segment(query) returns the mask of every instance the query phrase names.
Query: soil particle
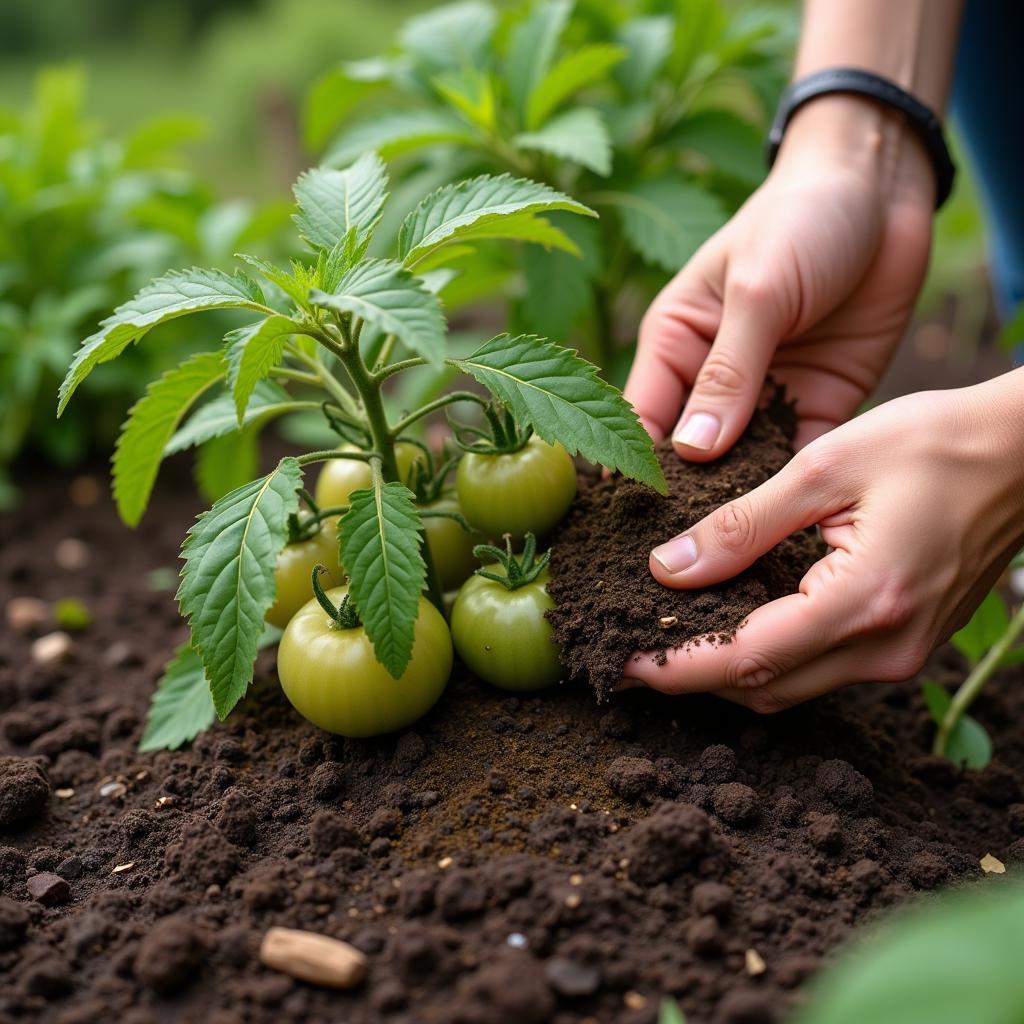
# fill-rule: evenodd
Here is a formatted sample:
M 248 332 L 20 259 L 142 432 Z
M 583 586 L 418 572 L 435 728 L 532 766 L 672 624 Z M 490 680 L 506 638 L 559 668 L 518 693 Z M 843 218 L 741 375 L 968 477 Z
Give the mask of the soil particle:
M 0 827 L 7 829 L 19 826 L 43 815 L 47 809 L 51 793 L 50 784 L 45 772 L 37 762 L 28 758 L 8 757 L 0 759 Z
M 179 992 L 193 981 L 203 961 L 205 947 L 191 923 L 185 917 L 171 916 L 157 922 L 141 942 L 133 962 L 134 976 L 147 987 L 163 995 Z
M 909 876 L 914 885 L 923 889 L 932 889 L 942 884 L 949 876 L 949 868 L 946 862 L 937 854 L 926 851 L 922 851 L 911 858 L 908 865 Z
M 31 898 L 36 902 L 49 907 L 55 906 L 67 902 L 70 898 L 70 887 L 65 879 L 52 872 L 41 872 L 29 877 L 27 884 L 27 890 Z
M 679 458 L 668 440 L 656 448 L 670 492 L 663 498 L 644 485 L 617 477 L 597 480 L 581 489 L 567 520 L 554 539 L 548 590 L 556 606 L 548 614 L 570 678 L 588 681 L 602 699 L 608 696 L 634 650 L 663 651 L 698 642 L 727 643 L 751 611 L 771 600 L 795 592 L 804 573 L 822 553 L 814 534 L 808 531 L 790 537 L 734 579 L 700 591 L 669 590 L 655 581 L 648 568 L 651 549 L 690 527 L 727 502 L 763 483 L 790 460 L 795 419 L 791 407 L 776 393 L 767 408 L 756 413 L 743 437 L 728 454 L 710 464 L 689 463 Z
M 693 889 L 691 900 L 694 910 L 701 915 L 711 915 L 720 920 L 726 920 L 731 913 L 734 896 L 733 890 L 727 885 L 713 881 L 699 882 Z
M 320 811 L 311 819 L 309 826 L 309 837 L 312 850 L 319 855 L 328 855 L 342 848 L 357 848 L 361 845 L 358 833 L 349 819 L 339 813 L 328 811 Z
M 868 810 L 873 802 L 874 790 L 870 780 L 844 760 L 834 759 L 821 763 L 816 775 L 817 786 L 831 802 L 837 806 L 856 813 L 862 813 Z
M 465 979 L 459 987 L 468 1004 L 457 1011 L 455 1019 L 461 1024 L 547 1024 L 555 1008 L 555 1000 L 547 981 L 543 966 L 529 954 L 509 951 L 497 955 L 493 960 Z
M 329 801 L 343 791 L 345 779 L 343 766 L 334 762 L 327 762 L 317 766 L 310 777 L 310 791 L 315 798 L 322 801 Z
M 711 794 L 712 804 L 715 814 L 728 824 L 739 827 L 747 825 L 755 821 L 759 815 L 759 802 L 756 792 L 750 787 L 741 783 L 725 783 L 714 787 Z
M 562 957 L 557 957 L 547 961 L 545 968 L 545 976 L 551 988 L 560 996 L 570 999 L 575 999 L 592 995 L 599 989 L 601 978 L 598 967 L 575 960 Z
M 28 928 L 30 917 L 28 912 L 24 905 L 6 897 L 0 897 L 0 951 L 8 950 L 21 942 Z
M 229 880 L 237 869 L 238 858 L 234 847 L 215 826 L 198 818 L 192 818 L 181 826 L 180 839 L 167 847 L 166 864 L 173 870 L 184 885 L 207 887 L 214 884 L 222 884 Z
M 690 868 L 710 851 L 712 841 L 710 823 L 706 814 L 697 807 L 685 804 L 663 804 L 651 815 L 633 828 L 626 846 L 630 878 L 642 885 L 653 885 L 670 880 Z
M 776 1016 L 764 993 L 753 989 L 739 989 L 727 994 L 720 1004 L 718 1010 L 722 1024 L 774 1024 Z
M 606 776 L 610 789 L 624 799 L 631 802 L 654 796 L 659 785 L 659 774 L 655 764 L 646 758 L 628 757 L 621 757 L 615 759 L 608 768 Z
M 74 750 L 94 752 L 99 748 L 101 736 L 98 724 L 91 718 L 79 717 L 70 719 L 38 736 L 30 745 L 32 753 L 44 756 L 52 760 L 65 751 Z

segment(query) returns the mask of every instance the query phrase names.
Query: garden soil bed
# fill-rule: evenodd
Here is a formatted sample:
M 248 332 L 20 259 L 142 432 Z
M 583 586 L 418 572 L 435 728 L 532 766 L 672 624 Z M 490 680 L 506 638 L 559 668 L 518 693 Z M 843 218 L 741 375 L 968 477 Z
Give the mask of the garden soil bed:
M 32 637 L 5 628 L 0 656 L 0 757 L 0 798 L 0 816 L 23 823 L 0 825 L 0 1021 L 238 1024 L 342 1022 L 412 1024 L 653 1024 L 661 995 L 675 994 L 692 1024 L 749 1024 L 782 1019 L 825 956 L 880 911 L 948 882 L 1002 883 L 978 868 L 986 852 L 1007 862 L 1011 877 L 1023 827 L 1024 675 L 1007 672 L 977 706 L 1000 758 L 982 774 L 962 774 L 926 755 L 929 726 L 914 685 L 863 687 L 766 720 L 707 697 L 674 700 L 634 691 L 600 706 L 582 684 L 517 701 L 460 676 L 436 710 L 407 734 L 371 743 L 327 737 L 297 717 L 276 686 L 271 653 L 260 657 L 255 690 L 238 713 L 182 753 L 137 754 L 142 718 L 163 664 L 185 635 L 167 582 L 184 528 L 197 507 L 182 473 L 134 534 L 119 525 L 105 498 L 86 510 L 72 504 L 66 482 L 29 482 L 24 503 L 0 525 L 0 604 L 18 595 L 81 597 L 96 615 L 65 662 L 44 667 L 30 661 Z M 348 994 L 316 989 L 259 966 L 258 945 L 272 924 L 303 928 L 346 939 L 366 952 L 370 972 L 364 986 Z M 934 659 L 932 675 L 952 682 L 962 667 L 948 651 Z

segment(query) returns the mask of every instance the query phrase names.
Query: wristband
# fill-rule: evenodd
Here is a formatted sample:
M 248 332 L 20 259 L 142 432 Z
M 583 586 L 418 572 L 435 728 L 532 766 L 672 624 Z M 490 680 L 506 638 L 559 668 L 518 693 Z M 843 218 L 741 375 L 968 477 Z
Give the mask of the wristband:
M 790 84 L 782 96 L 767 139 L 766 160 L 769 168 L 774 164 L 787 127 L 794 113 L 804 104 L 818 96 L 839 93 L 850 93 L 864 96 L 899 112 L 918 136 L 925 147 L 935 172 L 937 188 L 935 209 L 940 208 L 951 193 L 956 171 L 947 146 L 940 120 L 933 111 L 895 83 L 881 76 L 855 68 L 832 68 L 813 73 Z

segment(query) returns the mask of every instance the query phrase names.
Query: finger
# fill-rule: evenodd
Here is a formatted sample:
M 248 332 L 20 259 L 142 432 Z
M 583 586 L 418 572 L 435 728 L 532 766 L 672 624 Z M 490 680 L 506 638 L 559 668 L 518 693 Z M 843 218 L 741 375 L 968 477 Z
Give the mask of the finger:
M 729 283 L 726 289 L 720 326 L 712 346 L 697 375 L 683 414 L 672 434 L 674 446 L 681 457 L 694 461 L 710 461 L 721 456 L 734 444 L 748 425 L 761 393 L 769 364 L 785 330 L 785 324 L 780 306 L 766 290 L 739 283 Z
M 699 255 L 666 286 L 652 304 L 641 324 L 637 351 L 624 392 L 626 398 L 633 406 L 645 427 L 656 441 L 668 436 L 682 409 L 688 386 L 695 378 L 706 355 L 719 323 L 720 305 L 705 282 L 704 260 Z
M 849 504 L 852 484 L 848 468 L 841 474 L 832 470 L 834 445 L 827 441 L 822 441 L 798 455 L 773 477 L 752 491 L 722 506 L 686 531 L 654 549 L 650 557 L 650 571 L 661 584 L 674 588 L 702 587 L 733 577 L 788 536 L 833 514 Z
M 867 587 L 858 577 L 826 568 L 819 563 L 808 576 L 808 590 L 778 599 L 755 610 L 728 643 L 717 643 L 710 639 L 662 654 L 638 651 L 626 664 L 623 676 L 664 693 L 689 693 L 760 687 L 783 677 L 844 644 L 863 630 L 863 610 L 869 606 Z M 830 559 L 843 557 L 834 553 Z

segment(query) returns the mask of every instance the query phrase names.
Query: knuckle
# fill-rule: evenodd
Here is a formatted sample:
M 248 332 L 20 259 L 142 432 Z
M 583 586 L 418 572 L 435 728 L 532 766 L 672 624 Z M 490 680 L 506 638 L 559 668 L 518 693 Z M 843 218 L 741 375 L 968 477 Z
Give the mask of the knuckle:
M 911 639 L 882 659 L 875 674 L 881 682 L 900 682 L 913 678 L 922 671 L 931 652 L 931 645 L 923 639 Z
M 743 397 L 749 389 L 748 380 L 742 371 L 726 356 L 712 351 L 705 360 L 696 378 L 694 390 L 706 398 L 732 400 Z
M 734 271 L 729 281 L 727 291 L 727 301 L 742 305 L 757 306 L 762 306 L 774 300 L 777 291 L 762 274 L 747 270 L 745 271 Z
M 757 530 L 755 517 L 747 502 L 737 501 L 724 506 L 712 515 L 710 523 L 715 541 L 720 548 L 728 552 L 737 552 L 746 550 L 755 543 Z
M 913 594 L 911 586 L 899 579 L 889 579 L 878 587 L 869 602 L 867 627 L 869 632 L 878 633 L 890 633 L 898 631 L 909 625 L 913 615 Z
M 776 659 L 763 653 L 745 655 L 730 663 L 726 670 L 726 679 L 729 686 L 744 689 L 752 689 L 765 685 L 783 674 L 784 666 Z
M 775 714 L 786 709 L 789 705 L 769 688 L 762 688 L 749 691 L 744 698 L 748 708 L 759 715 L 770 715 Z
M 792 461 L 793 468 L 797 470 L 805 487 L 815 492 L 821 492 L 834 485 L 840 473 L 842 459 L 838 451 L 830 445 L 819 443 L 813 444 L 799 452 Z

